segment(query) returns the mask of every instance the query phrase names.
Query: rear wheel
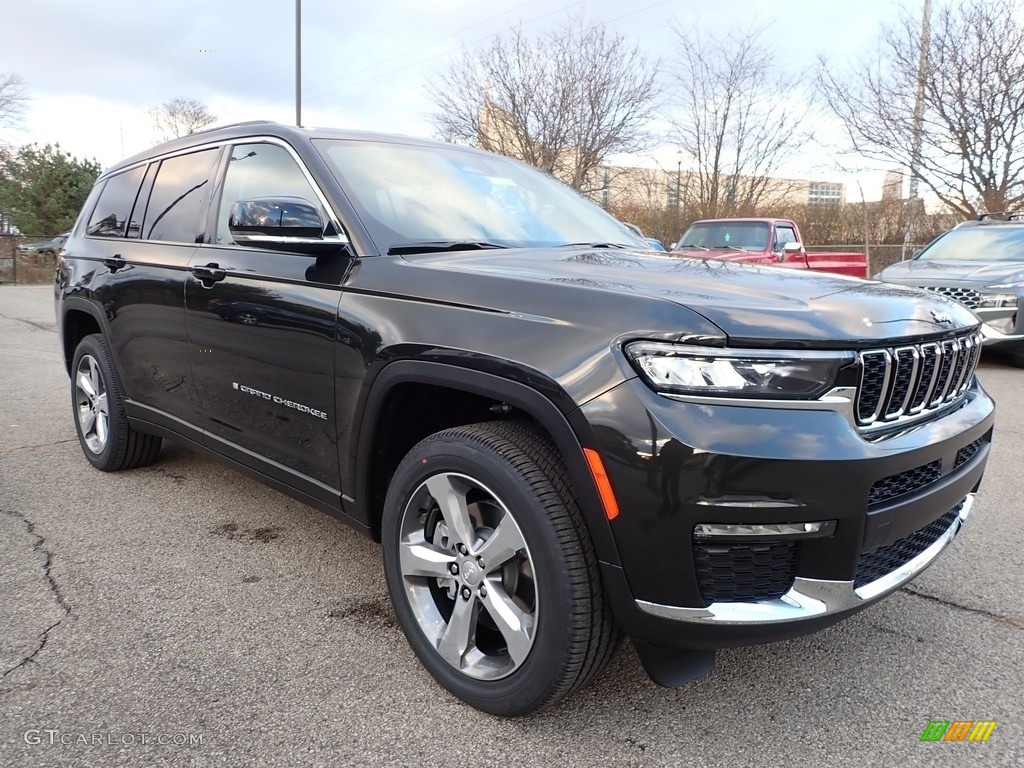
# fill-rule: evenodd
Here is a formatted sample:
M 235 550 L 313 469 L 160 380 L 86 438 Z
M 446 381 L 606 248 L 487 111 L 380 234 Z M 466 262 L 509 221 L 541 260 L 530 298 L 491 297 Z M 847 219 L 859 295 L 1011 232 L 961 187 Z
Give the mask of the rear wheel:
M 76 429 L 83 452 L 92 465 L 104 471 L 114 471 L 142 466 L 152 462 L 158 455 L 162 442 L 160 437 L 138 433 L 131 428 L 124 411 L 124 404 L 111 360 L 103 337 L 97 333 L 82 339 L 77 348 L 72 363 L 71 397 Z
M 402 461 L 390 483 L 383 519 L 384 562 L 389 589 L 399 620 L 414 651 L 431 674 L 458 698 L 483 711 L 506 716 L 525 715 L 553 704 L 593 678 L 608 662 L 620 639 L 601 586 L 595 553 L 561 460 L 551 443 L 532 428 L 514 422 L 493 422 L 449 429 L 421 441 Z

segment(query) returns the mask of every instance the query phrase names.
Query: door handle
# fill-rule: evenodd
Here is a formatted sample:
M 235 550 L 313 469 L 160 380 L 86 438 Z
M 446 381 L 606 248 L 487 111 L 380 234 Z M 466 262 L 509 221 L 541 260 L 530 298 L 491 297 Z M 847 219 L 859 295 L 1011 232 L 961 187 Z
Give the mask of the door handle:
M 219 268 L 219 264 L 211 263 L 204 266 L 194 266 L 189 268 L 192 274 L 197 278 L 204 283 L 215 283 L 224 280 L 226 276 L 226 270 Z
M 115 254 L 111 257 L 107 257 L 102 260 L 103 264 L 108 267 L 111 272 L 116 272 L 117 270 L 126 266 L 126 262 L 120 254 Z

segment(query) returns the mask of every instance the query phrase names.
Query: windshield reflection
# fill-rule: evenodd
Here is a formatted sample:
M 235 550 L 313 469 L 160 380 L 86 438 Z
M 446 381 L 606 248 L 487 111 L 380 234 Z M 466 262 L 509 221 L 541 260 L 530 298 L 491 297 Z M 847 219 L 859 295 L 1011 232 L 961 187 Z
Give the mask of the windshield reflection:
M 543 247 L 579 243 L 620 244 L 647 250 L 646 244 L 603 210 L 553 178 L 532 167 L 504 157 L 453 146 L 320 139 L 313 142 L 329 164 L 381 252 L 432 241 L 461 241 L 490 243 L 506 247 Z
M 990 227 L 977 226 L 963 229 L 952 230 L 934 242 L 916 257 L 922 261 L 963 261 L 990 262 L 995 261 L 1024 262 L 1024 227 Z

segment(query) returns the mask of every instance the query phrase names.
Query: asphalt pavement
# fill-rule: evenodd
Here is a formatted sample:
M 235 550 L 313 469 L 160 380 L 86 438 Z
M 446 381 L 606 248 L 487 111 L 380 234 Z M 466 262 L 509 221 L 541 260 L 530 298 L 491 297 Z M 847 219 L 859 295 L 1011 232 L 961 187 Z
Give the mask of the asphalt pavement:
M 437 685 L 416 661 L 393 617 L 386 594 L 379 546 L 328 517 L 169 441 L 154 466 L 111 475 L 94 470 L 82 457 L 71 419 L 68 380 L 57 347 L 51 287 L 0 287 L 0 766 L 496 766 L 1021 766 L 1024 754 L 1024 371 L 987 354 L 978 375 L 999 403 L 995 441 L 981 494 L 964 531 L 939 560 L 912 584 L 871 609 L 816 635 L 767 646 L 720 651 L 714 673 L 691 686 L 668 691 L 650 683 L 627 643 L 597 681 L 553 710 L 528 719 L 501 720 L 465 707 Z M 930 720 L 996 720 L 998 724 L 986 743 L 921 742 Z

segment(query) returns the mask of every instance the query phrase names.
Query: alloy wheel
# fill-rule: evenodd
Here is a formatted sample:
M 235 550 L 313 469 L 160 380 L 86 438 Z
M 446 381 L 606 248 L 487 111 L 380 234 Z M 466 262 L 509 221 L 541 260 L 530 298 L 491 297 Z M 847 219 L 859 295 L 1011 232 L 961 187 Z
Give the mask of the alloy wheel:
M 420 629 L 446 662 L 467 676 L 482 680 L 497 680 L 512 674 L 524 663 L 532 648 L 537 626 L 538 604 L 533 562 L 521 530 L 506 505 L 486 486 L 465 474 L 441 472 L 426 479 L 415 489 L 402 515 L 399 557 L 404 593 Z
M 87 447 L 93 454 L 100 454 L 106 446 L 109 435 L 109 411 L 107 391 L 96 359 L 90 355 L 82 355 L 75 376 L 76 412 L 82 436 Z

